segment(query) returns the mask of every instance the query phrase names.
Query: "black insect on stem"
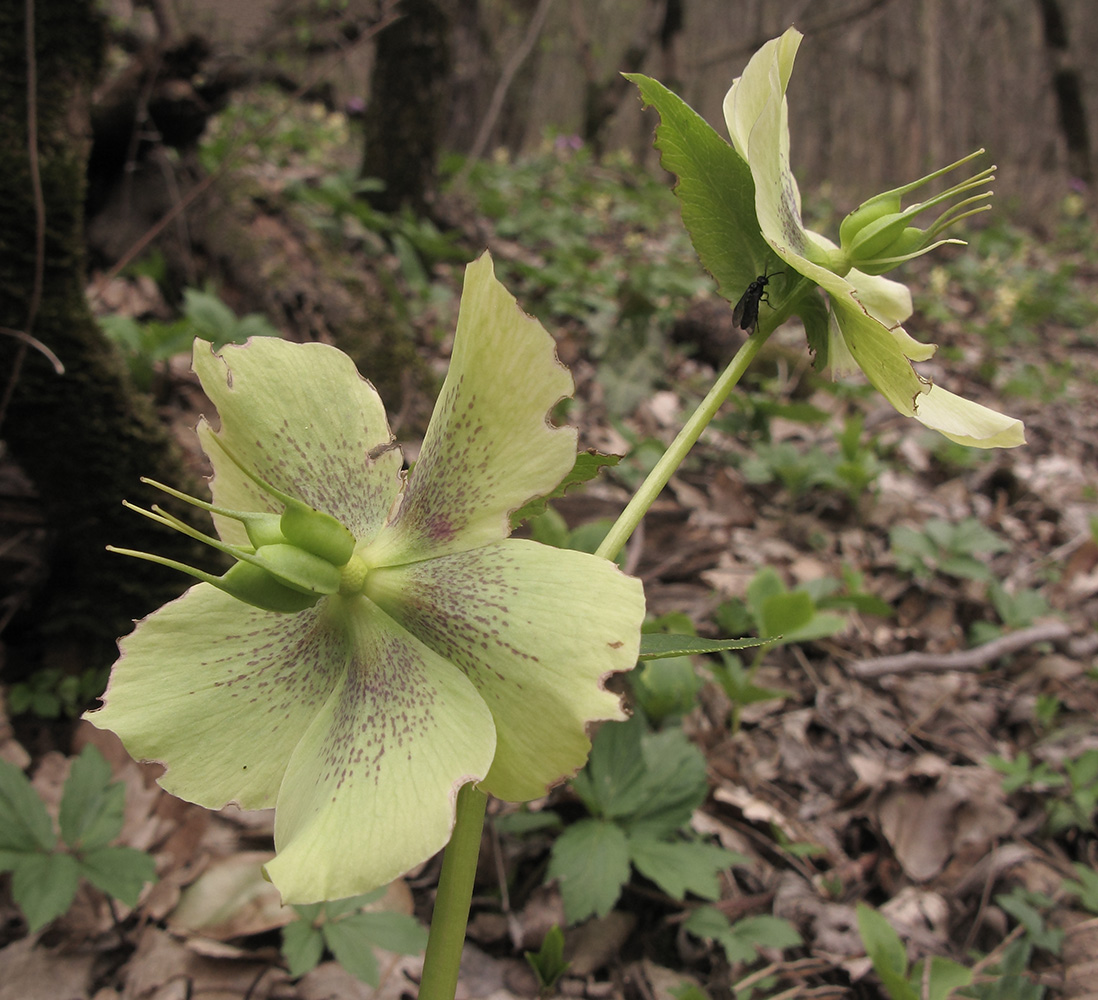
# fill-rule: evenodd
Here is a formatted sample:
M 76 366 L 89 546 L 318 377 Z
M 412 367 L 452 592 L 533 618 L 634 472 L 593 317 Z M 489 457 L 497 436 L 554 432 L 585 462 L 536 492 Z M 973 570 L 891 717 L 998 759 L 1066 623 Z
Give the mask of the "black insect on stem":
M 770 278 L 785 271 L 765 272 L 752 281 L 735 306 L 733 312 L 733 324 L 751 335 L 757 323 L 760 302 L 771 303 L 765 290 Z

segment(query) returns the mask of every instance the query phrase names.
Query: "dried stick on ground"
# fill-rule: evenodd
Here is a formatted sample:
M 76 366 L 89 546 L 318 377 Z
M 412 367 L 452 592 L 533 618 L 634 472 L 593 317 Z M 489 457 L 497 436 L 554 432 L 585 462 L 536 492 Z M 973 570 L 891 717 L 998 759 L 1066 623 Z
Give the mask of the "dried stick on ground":
M 863 680 L 891 674 L 920 671 L 935 672 L 978 669 L 1003 656 L 1042 642 L 1063 642 L 1071 636 L 1071 628 L 1063 623 L 1055 622 L 1035 626 L 1010 633 L 978 647 L 946 654 L 933 654 L 920 651 L 856 661 L 851 665 L 852 673 Z

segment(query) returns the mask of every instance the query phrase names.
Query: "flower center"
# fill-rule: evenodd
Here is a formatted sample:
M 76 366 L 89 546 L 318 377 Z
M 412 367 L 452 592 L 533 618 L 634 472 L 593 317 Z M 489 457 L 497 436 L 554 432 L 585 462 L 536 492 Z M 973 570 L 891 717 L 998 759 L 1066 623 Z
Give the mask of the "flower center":
M 352 596 L 362 593 L 366 582 L 368 567 L 365 561 L 356 554 L 352 554 L 349 560 L 341 569 L 339 592 L 342 596 Z

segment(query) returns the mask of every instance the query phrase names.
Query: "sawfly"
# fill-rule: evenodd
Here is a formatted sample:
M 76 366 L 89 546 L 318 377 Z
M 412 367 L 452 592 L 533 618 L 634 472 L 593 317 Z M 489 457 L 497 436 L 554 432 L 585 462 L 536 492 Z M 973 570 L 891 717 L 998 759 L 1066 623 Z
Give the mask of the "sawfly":
M 759 306 L 761 302 L 771 303 L 765 289 L 772 276 L 784 273 L 784 270 L 770 273 L 764 271 L 764 274 L 758 276 L 750 284 L 734 307 L 733 314 L 733 324 L 750 334 L 754 331 L 758 318 Z

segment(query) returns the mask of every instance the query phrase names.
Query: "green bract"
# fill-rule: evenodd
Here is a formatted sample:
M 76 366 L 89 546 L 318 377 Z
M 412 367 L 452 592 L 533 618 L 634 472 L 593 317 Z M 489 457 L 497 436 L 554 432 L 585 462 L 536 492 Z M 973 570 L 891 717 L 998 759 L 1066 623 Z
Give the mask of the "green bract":
M 604 559 L 509 537 L 509 512 L 550 491 L 571 471 L 576 456 L 576 431 L 549 425 L 546 414 L 572 387 L 571 375 L 556 360 L 552 340 L 495 279 L 488 255 L 468 267 L 450 368 L 414 470 L 405 479 L 378 394 L 339 350 L 259 338 L 215 353 L 196 343 L 193 366 L 220 415 L 219 431 L 203 421 L 197 431 L 214 468 L 211 509 L 222 547 L 242 560 L 222 578 L 209 578 L 141 622 L 122 642 L 102 708 L 88 719 L 117 732 L 133 756 L 165 763 L 164 788 L 213 809 L 233 800 L 245 808 L 276 807 L 275 858 L 266 869 L 287 902 L 302 903 L 362 894 L 434 855 L 450 838 L 457 792 L 467 781 L 510 801 L 535 798 L 582 766 L 591 747 L 584 728 L 590 721 L 624 717 L 617 698 L 601 686 L 606 675 L 635 665 L 644 610 L 642 587 Z M 241 570 L 249 576 L 236 599 L 224 580 Z
M 1025 443 L 1022 422 L 955 395 L 917 375 L 910 362 L 927 360 L 937 348 L 914 341 L 900 325 L 912 312 L 910 293 L 904 285 L 879 276 L 882 272 L 943 242 L 934 240 L 950 224 L 983 208 L 970 206 L 987 198 L 988 191 L 956 201 L 925 232 L 909 224 L 916 213 L 986 184 L 994 168 L 979 173 L 929 201 L 902 210 L 900 197 L 969 158 L 907 186 L 868 200 L 843 222 L 841 247 L 803 226 L 799 191 L 790 167 L 786 90 L 802 35 L 793 28 L 766 44 L 752 57 L 742 76 L 735 80 L 724 101 L 725 117 L 734 148 L 751 170 L 758 227 L 767 243 L 788 267 L 827 293 L 829 308 L 824 318 L 804 287 L 787 282 L 786 301 L 774 305 L 801 314 L 820 361 L 838 375 L 860 368 L 872 384 L 896 409 L 960 443 L 980 447 L 1010 447 Z

